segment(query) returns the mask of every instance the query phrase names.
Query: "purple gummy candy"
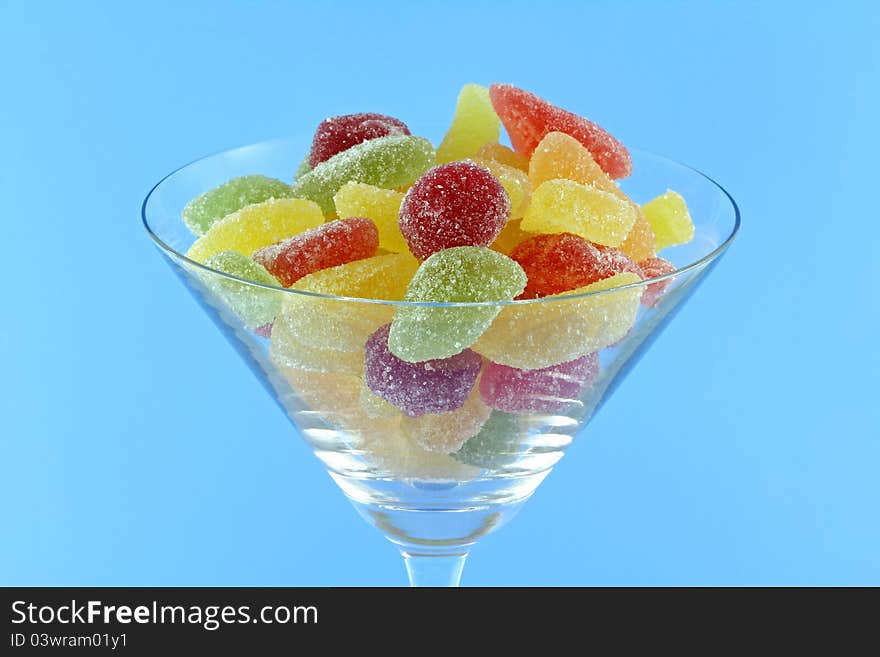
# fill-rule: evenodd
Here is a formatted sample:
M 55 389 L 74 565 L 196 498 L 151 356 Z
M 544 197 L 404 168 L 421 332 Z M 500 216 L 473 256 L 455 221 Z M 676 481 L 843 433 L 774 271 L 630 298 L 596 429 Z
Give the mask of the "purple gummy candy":
M 523 370 L 491 362 L 487 364 L 480 381 L 480 394 L 487 405 L 498 410 L 513 413 L 542 413 L 559 411 L 578 398 L 583 389 L 596 378 L 599 370 L 598 354 L 593 353 L 571 361 L 536 370 Z
M 425 414 L 450 412 L 461 407 L 467 398 L 479 374 L 482 363 L 482 357 L 468 348 L 449 358 L 413 363 L 405 361 L 392 354 L 388 347 L 389 323 L 371 335 L 365 345 L 365 382 L 372 392 L 402 409 L 405 414 L 412 417 L 418 417 Z

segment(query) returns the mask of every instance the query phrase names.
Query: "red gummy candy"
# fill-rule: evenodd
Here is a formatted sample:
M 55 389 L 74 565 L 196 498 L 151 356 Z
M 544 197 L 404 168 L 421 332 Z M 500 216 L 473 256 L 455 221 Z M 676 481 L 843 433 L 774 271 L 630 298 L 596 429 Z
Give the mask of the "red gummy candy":
M 510 212 L 510 200 L 503 186 L 487 169 L 469 162 L 453 162 L 434 167 L 417 180 L 407 193 L 401 205 L 399 216 L 400 229 L 411 251 L 417 258 L 425 259 L 437 251 L 458 246 L 488 246 L 497 236 L 505 224 Z
M 281 242 L 258 249 L 253 254 L 252 259 L 264 266 L 285 287 L 289 287 L 302 277 L 320 270 L 371 257 L 375 255 L 378 249 L 378 230 L 372 220 L 364 218 L 349 218 L 342 220 L 332 221 L 301 233 Z
M 537 235 L 524 240 L 511 252 L 510 257 L 521 265 L 527 276 L 528 280 L 525 290 L 518 298 L 522 299 L 535 298 L 556 294 L 582 287 L 623 272 L 630 272 L 643 276 L 640 267 L 618 249 L 597 245 L 581 237 L 567 233 L 548 235 Z
M 599 360 L 597 354 L 592 353 L 572 361 L 536 370 L 523 370 L 491 362 L 487 364 L 480 379 L 479 390 L 482 398 L 487 405 L 495 409 L 511 413 L 547 413 L 561 410 L 578 398 L 584 388 L 595 379 L 599 371 Z
M 631 174 L 632 164 L 630 155 L 624 145 L 598 125 L 580 116 L 557 107 L 531 93 L 508 84 L 496 84 L 490 85 L 490 97 L 493 107 L 505 126 L 514 149 L 529 157 L 543 138 L 550 132 L 563 132 L 576 139 L 587 148 L 601 168 L 612 178 L 622 178 Z
M 376 113 L 359 113 L 355 114 L 330 117 L 320 123 L 314 135 L 309 158 L 309 162 L 312 168 L 329 159 L 333 156 L 367 140 L 393 135 L 409 135 L 410 131 L 404 123 L 396 118 Z
M 665 259 L 658 257 L 653 257 L 642 261 L 639 265 L 643 272 L 645 279 L 666 275 L 676 271 L 675 265 Z M 649 307 L 654 307 L 665 293 L 671 283 L 671 279 L 667 279 L 647 286 L 641 300 L 642 304 Z
M 269 322 L 253 329 L 253 332 L 260 337 L 268 339 L 271 338 L 272 328 L 273 330 L 274 320 L 273 322 Z

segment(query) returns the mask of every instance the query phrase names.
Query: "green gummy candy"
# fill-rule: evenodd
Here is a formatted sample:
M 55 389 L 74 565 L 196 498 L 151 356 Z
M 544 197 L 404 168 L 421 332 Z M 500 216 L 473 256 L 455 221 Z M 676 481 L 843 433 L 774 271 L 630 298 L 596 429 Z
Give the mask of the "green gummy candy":
M 310 155 L 311 154 L 307 153 L 302 160 L 299 165 L 296 171 L 294 176 L 294 180 L 298 180 L 312 170 L 310 163 Z
M 365 141 L 335 155 L 300 177 L 293 184 L 292 192 L 294 197 L 311 200 L 317 203 L 325 214 L 332 214 L 335 210 L 333 197 L 342 186 L 349 182 L 363 183 L 387 189 L 402 187 L 413 182 L 434 165 L 435 155 L 433 147 L 427 139 L 408 135 L 394 135 Z
M 291 196 L 291 187 L 282 181 L 261 175 L 247 175 L 231 179 L 223 184 L 200 195 L 188 203 L 183 210 L 182 217 L 184 222 L 193 234 L 200 236 L 206 233 L 213 224 L 228 215 L 239 210 L 247 205 L 263 202 L 272 198 L 286 198 Z
M 513 463 L 519 456 L 524 437 L 517 416 L 494 409 L 488 419 L 482 427 L 478 434 L 467 440 L 457 453 L 450 455 L 461 463 L 487 469 L 497 469 Z
M 442 250 L 435 253 L 422 263 L 409 284 L 404 300 L 418 302 L 492 302 L 512 300 L 524 290 L 527 280 L 526 274 L 518 263 L 507 256 L 484 247 L 462 246 Z M 394 316 L 389 335 L 389 349 L 394 355 L 408 362 L 419 362 L 450 357 L 471 346 L 486 330 L 500 311 L 500 306 L 488 305 L 473 307 L 400 306 Z
M 268 290 L 212 274 L 203 274 L 202 278 L 210 290 L 224 301 L 248 328 L 256 328 L 273 321 L 280 309 L 282 291 Z M 263 266 L 237 251 L 229 250 L 211 256 L 205 263 L 209 268 L 244 279 L 267 285 L 278 286 L 278 282 Z

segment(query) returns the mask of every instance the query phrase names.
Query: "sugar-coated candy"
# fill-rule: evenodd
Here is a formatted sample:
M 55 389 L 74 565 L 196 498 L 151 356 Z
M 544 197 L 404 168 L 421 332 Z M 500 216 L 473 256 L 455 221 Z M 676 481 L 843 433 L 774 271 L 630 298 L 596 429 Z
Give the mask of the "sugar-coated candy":
M 314 202 L 302 199 L 291 198 L 287 199 L 274 199 L 246 206 L 217 222 L 191 246 L 186 255 L 190 259 L 200 262 L 219 252 L 230 250 L 249 256 L 258 248 L 280 241 L 305 230 L 319 226 L 324 222 L 324 217 L 320 209 Z
M 489 142 L 497 142 L 500 132 L 500 121 L 491 104 L 488 88 L 474 84 L 466 84 L 460 91 L 452 124 L 437 149 L 437 163 L 441 164 L 473 157 L 481 146 Z
M 271 198 L 286 198 L 292 195 L 291 187 L 282 181 L 261 175 L 248 175 L 231 179 L 223 184 L 200 195 L 188 203 L 183 209 L 182 219 L 191 232 L 197 236 L 204 235 L 216 222 L 248 205 L 265 201 Z
M 496 410 L 492 410 L 491 414 L 480 430 L 478 434 L 467 440 L 464 444 L 452 457 L 462 463 L 481 468 L 492 469 L 500 469 L 515 462 L 522 451 L 522 444 L 526 435 L 517 416 Z
M 594 244 L 576 235 L 563 233 L 552 235 L 535 235 L 523 241 L 511 252 L 510 257 L 519 263 L 528 277 L 528 283 L 520 298 L 537 298 L 562 293 L 626 271 L 641 275 L 641 271 L 633 261 L 616 249 Z
M 340 218 L 351 217 L 368 217 L 375 223 L 379 234 L 379 247 L 388 251 L 401 253 L 409 250 L 398 224 L 399 209 L 404 196 L 402 192 L 385 189 L 363 183 L 351 182 L 341 187 L 334 197 L 336 212 Z
M 258 336 L 262 338 L 269 339 L 271 336 L 273 327 L 273 323 L 271 321 L 260 325 L 253 328 L 253 333 Z
M 528 173 L 529 169 L 529 158 L 522 154 L 517 152 L 506 146 L 495 142 L 489 142 L 480 147 L 475 154 L 474 159 L 481 160 L 486 159 L 490 159 L 522 171 Z
M 390 351 L 388 341 L 391 325 L 381 326 L 367 341 L 365 348 L 365 382 L 374 393 L 403 410 L 406 415 L 416 417 L 429 413 L 446 413 L 461 407 L 470 393 L 479 374 L 482 362 L 480 356 L 467 349 L 449 358 L 414 363 L 401 360 Z
M 292 196 L 309 199 L 318 203 L 324 213 L 329 215 L 335 212 L 333 197 L 343 185 L 349 182 L 361 182 L 384 188 L 393 189 L 413 182 L 434 164 L 434 148 L 427 139 L 408 135 L 397 135 L 367 140 L 339 153 L 315 166 L 310 172 L 297 179 L 292 186 Z
M 625 272 L 574 290 L 545 298 L 539 302 L 515 304 L 504 308 L 489 328 L 473 345 L 473 349 L 493 362 L 521 369 L 539 369 L 571 361 L 614 344 L 628 333 L 635 321 L 642 292 L 641 286 L 632 285 L 642 280 L 637 274 Z
M 458 451 L 467 440 L 478 434 L 492 411 L 482 400 L 478 389 L 475 385 L 468 397 L 459 409 L 437 414 L 425 414 L 418 417 L 403 417 L 400 426 L 402 433 L 420 447 L 429 452 L 448 454 Z
M 676 269 L 675 265 L 667 260 L 659 257 L 655 257 L 640 261 L 639 266 L 642 270 L 645 279 L 658 277 L 673 273 Z M 648 307 L 654 307 L 665 293 L 672 281 L 671 279 L 667 279 L 647 285 L 642 297 L 642 304 Z
M 510 200 L 502 184 L 487 169 L 469 162 L 455 162 L 436 166 L 419 178 L 406 194 L 400 208 L 399 226 L 412 254 L 423 260 L 439 250 L 461 246 L 487 246 L 495 239 L 507 220 L 510 212 Z
M 309 164 L 313 168 L 337 154 L 368 140 L 395 135 L 409 135 L 410 131 L 404 123 L 396 118 L 376 113 L 357 113 L 354 114 L 330 117 L 321 122 L 315 132 L 309 156 Z
M 379 327 L 391 321 L 394 311 L 392 305 L 297 294 L 285 294 L 282 304 L 282 316 L 301 343 L 317 348 L 332 348 L 344 351 L 362 351 L 367 338 Z M 409 253 L 377 256 L 318 271 L 297 281 L 290 289 L 318 294 L 357 299 L 378 299 L 398 301 L 403 298 L 408 284 L 420 263 Z
M 319 270 L 333 267 L 353 261 L 371 257 L 375 255 L 379 245 L 378 231 L 372 220 L 364 218 L 350 218 L 329 222 L 301 233 L 276 244 L 263 247 L 255 251 L 252 256 L 255 261 L 261 264 L 287 288 L 303 277 Z
M 296 170 L 294 176 L 294 180 L 298 179 L 312 170 L 310 162 L 310 154 L 306 154 L 303 159 L 298 166 Z
M 403 300 L 413 302 L 494 302 L 511 300 L 522 292 L 526 284 L 526 276 L 519 264 L 502 254 L 483 247 L 456 247 L 439 251 L 422 263 L 410 282 Z M 489 305 L 475 307 L 414 305 L 398 307 L 391 327 L 389 345 L 391 352 L 405 361 L 416 362 L 446 358 L 459 353 L 471 345 L 489 326 L 500 310 L 500 306 Z
M 523 230 L 534 233 L 551 234 L 568 232 L 578 235 L 593 242 L 610 246 L 618 246 L 626 237 L 635 223 L 637 214 L 633 205 L 611 193 L 600 190 L 590 185 L 585 185 L 563 179 L 555 179 L 544 182 L 533 191 L 530 203 L 521 224 Z
M 225 302 L 247 327 L 255 328 L 273 321 L 281 305 L 280 291 L 266 289 L 213 274 L 204 273 L 202 277 L 203 282 L 219 297 Z M 246 256 L 235 251 L 225 251 L 209 257 L 205 265 L 218 271 L 246 280 L 266 285 L 277 286 L 278 282 L 266 269 Z
M 644 204 L 642 210 L 650 223 L 656 239 L 656 246 L 658 250 L 671 246 L 689 242 L 694 237 L 694 225 L 684 198 L 676 192 L 669 189 L 666 193 Z
M 562 410 L 576 401 L 581 393 L 597 376 L 599 369 L 599 361 L 596 354 L 592 353 L 571 361 L 540 369 L 524 370 L 490 362 L 486 365 L 480 379 L 479 388 L 483 401 L 493 408 L 511 413 L 550 413 Z
M 475 158 L 474 162 L 488 169 L 498 180 L 507 192 L 510 202 L 510 211 L 508 221 L 521 219 L 524 215 L 530 201 L 532 185 L 527 174 L 519 169 L 503 164 L 492 159 L 483 159 Z
M 637 214 L 636 221 L 626 238 L 618 247 L 620 250 L 637 263 L 656 255 L 656 243 L 655 236 L 649 222 L 644 214 L 638 206 L 634 205 L 637 210 Z
M 509 220 L 496 239 L 490 246 L 491 249 L 499 252 L 508 255 L 522 242 L 529 238 L 535 236 L 531 233 L 528 233 L 522 230 L 520 220 Z
M 363 370 L 363 358 L 361 353 L 357 351 L 343 351 L 332 348 L 332 344 L 323 348 L 303 343 L 292 329 L 284 317 L 279 317 L 273 325 L 270 347 L 270 358 L 277 364 L 304 370 L 319 372 L 331 372 L 356 375 L 360 375 Z
M 373 431 L 363 433 L 357 437 L 356 446 L 371 467 L 381 473 L 385 473 L 397 479 L 433 482 L 464 482 L 475 478 L 480 473 L 477 468 L 460 462 L 450 456 L 426 451 L 398 431 L 381 433 Z
M 539 142 L 550 132 L 558 131 L 572 136 L 587 148 L 604 171 L 614 178 L 622 178 L 630 175 L 632 168 L 631 158 L 626 148 L 620 142 L 599 126 L 587 119 L 557 107 L 531 93 L 507 84 L 492 84 L 490 88 L 490 97 L 494 108 L 506 128 L 514 149 L 530 157 Z
M 360 395 L 360 403 L 362 408 L 367 415 L 372 418 L 388 418 L 401 416 L 402 412 L 399 408 L 388 402 L 381 397 L 372 392 L 364 381 L 362 385 Z M 361 365 L 363 368 L 363 359 L 361 356 Z

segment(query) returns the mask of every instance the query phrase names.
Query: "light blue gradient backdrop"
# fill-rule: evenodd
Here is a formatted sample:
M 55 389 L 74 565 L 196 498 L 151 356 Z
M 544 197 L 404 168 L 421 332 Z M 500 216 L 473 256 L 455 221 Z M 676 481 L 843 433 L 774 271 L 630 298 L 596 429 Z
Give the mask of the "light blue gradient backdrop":
M 293 8 L 294 3 L 128 3 L 46 3 L 0 0 L 0 208 L 3 285 L 0 327 L 0 584 L 187 585 L 281 585 L 404 584 L 405 574 L 395 549 L 361 521 L 271 400 L 156 253 L 140 227 L 140 201 L 156 180 L 183 163 L 216 150 L 278 136 L 306 133 L 326 114 L 371 110 L 389 112 L 418 124 L 447 121 L 462 82 L 512 81 L 595 119 L 629 143 L 695 165 L 726 185 L 741 207 L 744 227 L 738 242 L 513 523 L 475 548 L 465 572 L 465 584 L 880 584 L 877 289 L 878 215 L 878 12 L 868 3 L 836 3 L 821 9 L 800 3 L 442 3 L 443 9 L 411 2 Z

